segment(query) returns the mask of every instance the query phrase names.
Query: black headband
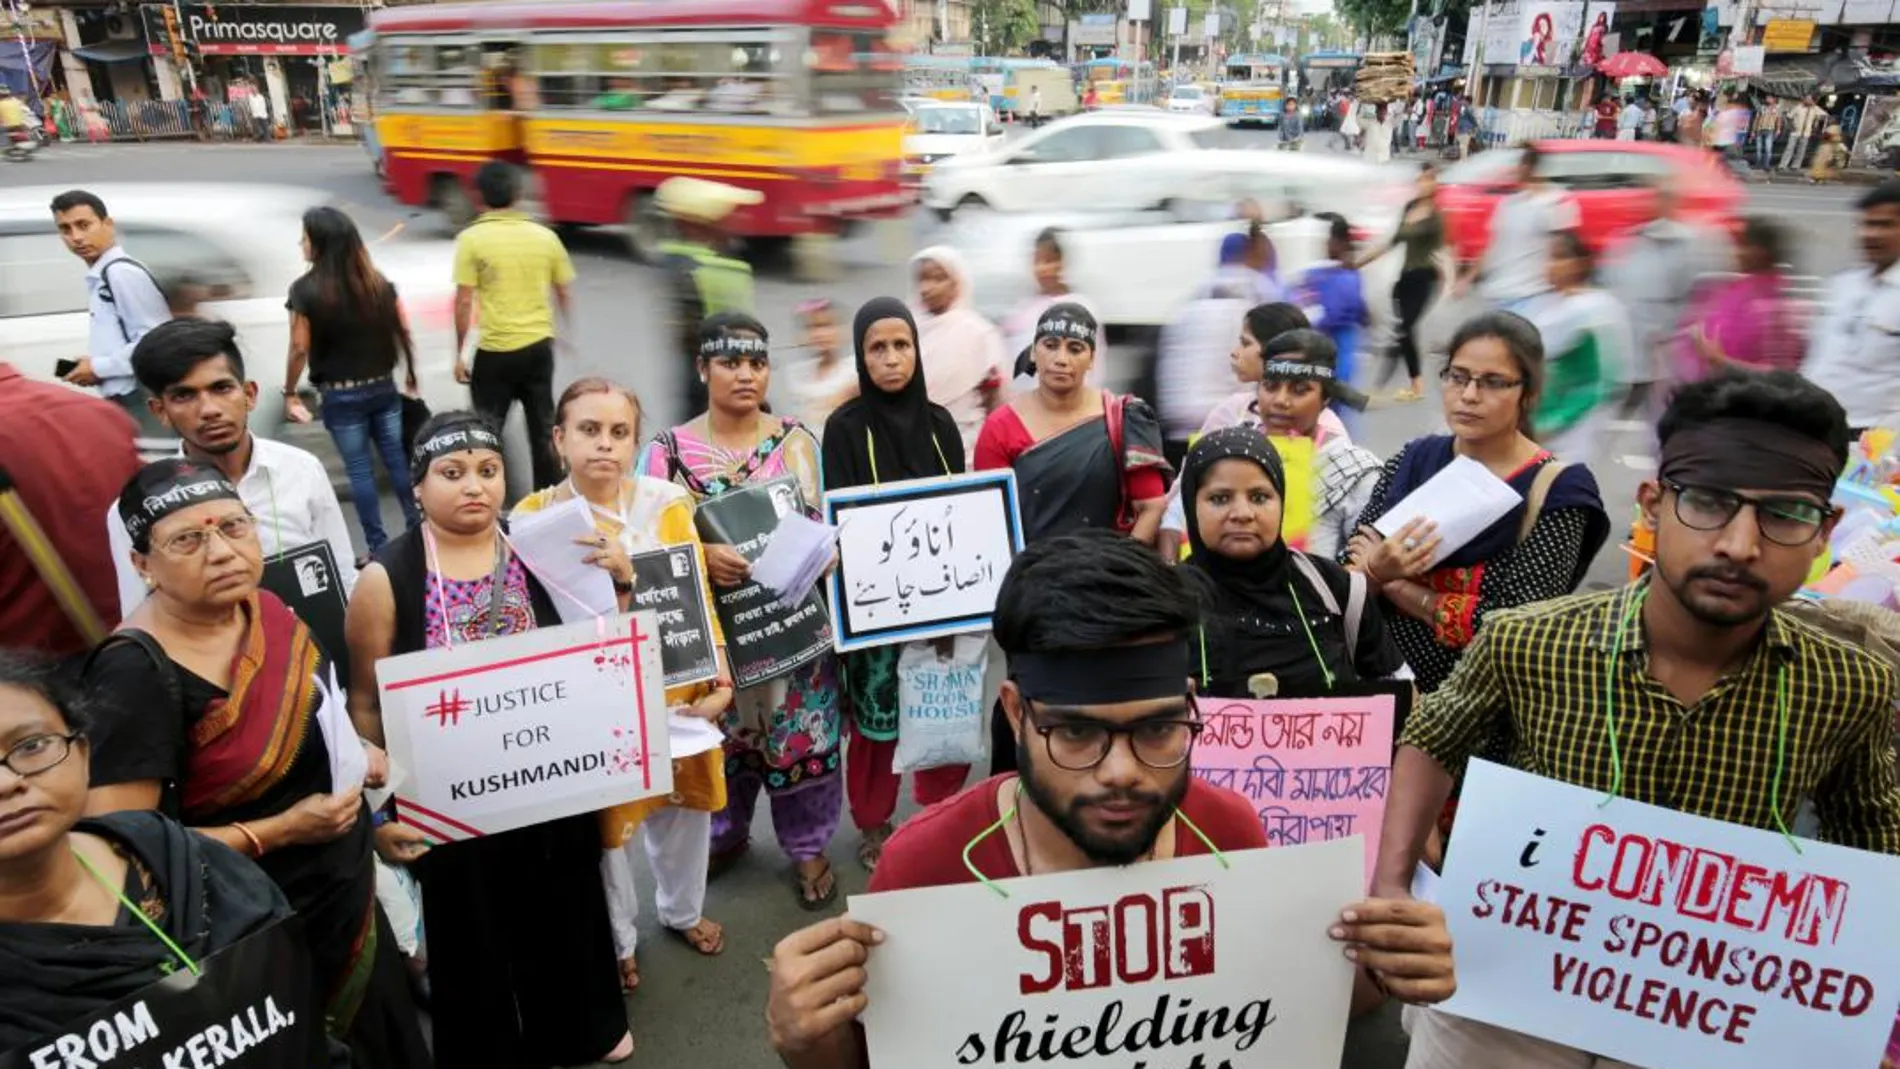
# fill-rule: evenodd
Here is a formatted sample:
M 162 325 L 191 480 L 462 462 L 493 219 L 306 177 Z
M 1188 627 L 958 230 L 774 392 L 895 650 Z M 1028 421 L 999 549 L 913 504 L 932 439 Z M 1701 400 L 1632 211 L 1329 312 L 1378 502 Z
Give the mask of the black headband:
M 1008 655 L 1009 674 L 1026 697 L 1037 701 L 1060 706 L 1080 707 L 1181 697 L 1186 694 L 1191 670 L 1190 644 L 1185 637 L 1170 641 L 1051 653 L 1024 652 Z
M 698 355 L 703 359 L 735 358 L 756 357 L 769 359 L 769 348 L 766 342 L 757 338 L 734 334 L 727 334 L 701 340 Z
M 179 469 L 175 475 L 148 488 L 142 497 L 121 500 L 119 512 L 133 547 L 143 553 L 149 548 L 150 533 L 157 523 L 173 513 L 192 506 L 215 500 L 241 500 L 235 488 L 219 474 L 206 468 L 192 466 Z
M 432 463 L 446 455 L 469 450 L 489 450 L 499 454 L 503 454 L 503 446 L 500 438 L 483 423 L 473 420 L 450 423 L 438 429 L 428 439 L 418 442 L 413 451 L 411 460 L 412 480 L 417 486 L 424 480 Z
M 1327 365 L 1288 360 L 1270 359 L 1263 366 L 1263 377 L 1270 379 L 1310 379 L 1331 381 L 1336 378 L 1335 368 Z
M 1093 318 L 1077 306 L 1064 304 L 1056 306 L 1038 320 L 1035 330 L 1036 341 L 1052 336 L 1064 340 L 1077 340 L 1094 347 L 1099 329 Z
M 1678 429 L 1662 446 L 1658 473 L 1664 481 L 1723 490 L 1752 489 L 1779 492 L 1810 493 L 1823 502 L 1830 499 L 1842 468 L 1838 457 L 1826 443 L 1777 423 L 1739 418 L 1722 419 Z

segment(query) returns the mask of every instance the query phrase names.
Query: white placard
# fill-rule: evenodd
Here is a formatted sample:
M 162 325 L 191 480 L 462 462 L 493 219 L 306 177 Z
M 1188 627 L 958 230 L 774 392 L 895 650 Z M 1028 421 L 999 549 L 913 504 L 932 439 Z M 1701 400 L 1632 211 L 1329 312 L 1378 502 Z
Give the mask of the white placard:
M 1471 763 L 1439 895 L 1456 947 L 1458 994 L 1442 1007 L 1451 1012 L 1651 1069 L 1775 1069 L 1878 1066 L 1900 999 L 1900 912 L 1893 909 L 1892 890 L 1900 884 L 1900 859 L 1804 840 L 1799 853 L 1780 835 L 1625 800 L 1604 801 L 1602 794 L 1484 762 Z
M 1390 537 L 1412 519 L 1421 517 L 1434 522 L 1441 542 L 1428 565 L 1433 568 L 1525 501 L 1522 495 L 1479 462 L 1461 454 L 1371 524 L 1380 534 Z
M 921 1069 L 961 1069 L 973 1065 L 1050 1065 L 1076 1069 L 1218 1069 L 1339 1069 L 1347 1023 L 1354 969 L 1326 933 L 1363 885 L 1363 846 L 1356 837 L 1315 845 L 1228 852 L 1225 861 L 1206 856 L 997 881 L 1007 898 L 975 883 L 851 897 L 848 914 L 887 933 L 866 965 L 868 1008 L 862 1017 L 871 1065 Z
M 389 755 L 410 773 L 396 789 L 396 816 L 440 843 L 482 836 L 671 792 L 672 770 L 656 616 L 643 611 L 386 658 L 376 664 Z
M 832 573 L 830 605 L 835 648 L 840 652 L 986 630 L 1005 574 L 1023 540 L 1013 472 L 1006 470 L 889 483 L 827 493 L 825 501 L 827 522 L 838 529 L 838 568 Z

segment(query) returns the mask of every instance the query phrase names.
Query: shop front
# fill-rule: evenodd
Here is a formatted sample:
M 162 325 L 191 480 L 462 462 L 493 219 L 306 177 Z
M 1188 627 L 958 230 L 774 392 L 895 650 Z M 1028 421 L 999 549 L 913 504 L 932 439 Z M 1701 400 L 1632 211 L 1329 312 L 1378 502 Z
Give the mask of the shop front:
M 148 42 L 154 55 L 173 52 L 173 26 L 190 62 L 197 89 L 207 101 L 237 107 L 259 90 L 267 97 L 272 123 L 287 134 L 314 133 L 349 134 L 352 99 L 348 39 L 366 28 L 365 14 L 361 6 L 199 3 L 147 4 L 142 10 Z

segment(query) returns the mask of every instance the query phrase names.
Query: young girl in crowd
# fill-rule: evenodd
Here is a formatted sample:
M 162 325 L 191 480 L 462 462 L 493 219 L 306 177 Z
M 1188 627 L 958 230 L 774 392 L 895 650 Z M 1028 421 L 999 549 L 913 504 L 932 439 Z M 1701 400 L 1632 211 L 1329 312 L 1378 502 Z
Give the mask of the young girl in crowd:
M 1073 293 L 1067 280 L 1065 255 L 1058 230 L 1046 227 L 1035 238 L 1032 257 L 1032 270 L 1036 292 L 1016 305 L 1001 324 L 1007 353 L 1015 359 L 1012 381 L 1012 392 L 1019 393 L 1034 389 L 1035 375 L 1027 369 L 1029 349 L 1033 346 L 1035 325 L 1044 311 L 1057 302 L 1068 300 L 1089 306 L 1089 302 Z M 1090 385 L 1099 386 L 1103 380 L 1106 354 L 1105 331 L 1097 340 L 1097 358 L 1089 377 Z
M 704 551 L 693 521 L 694 503 L 686 490 L 674 483 L 632 473 L 642 418 L 639 400 L 631 391 L 602 378 L 582 378 L 567 387 L 555 408 L 553 446 L 569 474 L 563 482 L 530 495 L 514 507 L 517 518 L 580 496 L 589 503 L 600 544 L 588 546 L 589 556 L 620 585 L 632 576 L 631 554 L 688 544 L 703 561 Z M 716 955 L 724 949 L 722 926 L 704 916 L 713 814 L 726 806 L 726 786 L 721 753 L 715 749 L 673 761 L 673 794 L 613 807 L 601 813 L 602 867 L 623 989 L 632 990 L 640 981 L 636 957 L 638 900 L 633 871 L 636 838 L 654 874 L 655 898 L 662 925 L 702 955 Z M 731 680 L 723 679 L 667 689 L 664 700 L 674 714 L 721 723 L 734 695 Z M 723 638 L 714 615 L 712 640 L 723 662 Z M 704 585 L 702 564 L 702 595 L 711 606 L 711 588 Z

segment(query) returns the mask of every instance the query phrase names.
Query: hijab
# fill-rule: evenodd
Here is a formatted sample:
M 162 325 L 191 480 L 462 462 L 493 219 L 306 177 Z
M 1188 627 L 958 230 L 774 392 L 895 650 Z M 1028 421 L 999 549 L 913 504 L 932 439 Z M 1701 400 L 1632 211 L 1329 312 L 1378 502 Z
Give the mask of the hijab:
M 962 473 L 965 469 L 965 456 L 958 427 L 946 409 L 931 402 L 917 323 L 904 303 L 896 298 L 876 297 L 858 310 L 852 327 L 859 396 L 839 407 L 826 423 L 823 449 L 825 485 L 833 489 Z M 900 320 L 909 328 L 916 351 L 916 367 L 902 390 L 888 393 L 876 385 L 867 365 L 866 348 L 867 331 L 880 321 Z
M 1009 368 L 1001 332 L 975 310 L 972 279 L 965 259 L 948 246 L 931 246 L 917 253 L 911 260 L 913 284 L 917 270 L 927 261 L 939 265 L 956 284 L 957 295 L 942 314 L 932 314 L 920 306 L 914 321 L 918 327 L 920 354 L 926 353 L 930 368 L 930 399 L 946 406 L 979 389 L 993 374 L 1001 375 Z
M 1222 460 L 1235 459 L 1249 461 L 1262 469 L 1284 502 L 1287 483 L 1282 459 L 1267 437 L 1256 426 L 1232 426 L 1202 435 L 1185 457 L 1180 483 L 1187 535 L 1193 551 L 1186 564 L 1206 574 L 1225 599 L 1237 598 L 1257 613 L 1288 599 L 1287 584 L 1291 552 L 1278 529 L 1273 531 L 1274 544 L 1251 560 L 1239 561 L 1210 550 L 1199 527 L 1197 494 L 1209 471 Z

